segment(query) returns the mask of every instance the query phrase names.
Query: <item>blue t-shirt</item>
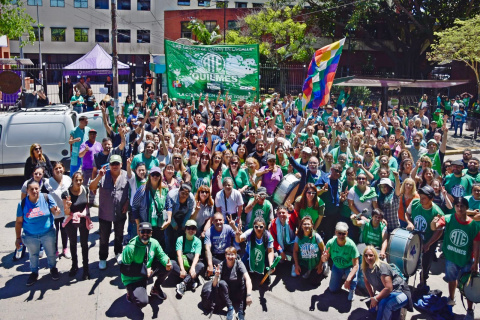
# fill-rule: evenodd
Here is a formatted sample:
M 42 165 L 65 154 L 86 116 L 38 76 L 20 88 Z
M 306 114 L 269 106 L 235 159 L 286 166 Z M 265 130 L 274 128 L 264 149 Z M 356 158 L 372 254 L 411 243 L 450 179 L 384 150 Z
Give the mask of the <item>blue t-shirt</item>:
M 22 227 L 26 235 L 40 235 L 46 233 L 54 228 L 54 217 L 50 211 L 50 208 L 57 205 L 53 198 L 48 194 L 48 204 L 42 193 L 40 194 L 37 203 L 33 203 L 28 199 L 28 195 L 25 199 L 25 205 L 22 212 L 21 201 L 18 205 L 17 210 L 17 217 L 23 217 L 23 223 Z
M 214 254 L 224 254 L 226 248 L 232 245 L 235 239 L 235 232 L 230 226 L 225 224 L 221 232 L 217 231 L 213 225 L 206 233 L 204 243 L 206 245 L 211 245 L 211 252 Z

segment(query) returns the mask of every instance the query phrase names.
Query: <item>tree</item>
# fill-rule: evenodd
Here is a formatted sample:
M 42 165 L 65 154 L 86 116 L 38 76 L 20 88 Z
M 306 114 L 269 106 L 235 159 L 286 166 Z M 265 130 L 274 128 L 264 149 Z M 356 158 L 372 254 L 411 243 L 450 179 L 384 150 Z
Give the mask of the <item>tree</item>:
M 307 23 L 318 26 L 322 35 L 338 39 L 340 31 L 345 36 L 353 38 L 357 37 L 364 41 L 366 46 L 374 50 L 385 52 L 394 63 L 396 75 L 419 78 L 424 77 L 430 72 L 432 67 L 427 64 L 426 54 L 435 39 L 435 32 L 443 30 L 452 26 L 456 18 L 463 19 L 469 18 L 480 12 L 480 6 L 476 5 L 477 0 L 457 0 L 453 1 L 437 0 L 343 0 L 301 0 L 301 4 L 311 6 L 306 12 L 308 17 Z
M 225 41 L 229 44 L 259 44 L 259 50 L 262 57 L 265 60 L 276 65 L 287 60 L 305 62 L 310 60 L 314 51 L 315 36 L 309 32 L 306 23 L 295 18 L 301 14 L 302 7 L 296 5 L 292 8 L 287 5 L 289 1 L 275 0 L 266 3 L 264 7 L 258 11 L 246 15 L 243 19 L 239 19 L 239 30 L 228 30 Z
M 464 21 L 457 19 L 454 26 L 443 31 L 434 33 L 439 39 L 431 46 L 432 50 L 428 57 L 430 61 L 434 61 L 443 64 L 451 62 L 453 60 L 463 62 L 474 71 L 476 77 L 478 93 L 480 97 L 480 21 L 480 15 L 478 15 L 473 18 Z
M 33 44 L 35 37 L 34 30 L 32 26 L 36 22 L 30 15 L 26 13 L 23 2 L 19 1 L 5 0 L 0 0 L 0 35 L 6 35 L 10 39 L 17 39 L 23 35 L 29 35 L 22 40 L 22 45 L 29 44 Z
M 197 40 L 197 44 L 210 45 L 216 44 L 220 41 L 222 37 L 220 33 L 220 29 L 217 24 L 211 32 L 200 19 L 192 19 L 187 26 L 192 32 L 195 36 Z

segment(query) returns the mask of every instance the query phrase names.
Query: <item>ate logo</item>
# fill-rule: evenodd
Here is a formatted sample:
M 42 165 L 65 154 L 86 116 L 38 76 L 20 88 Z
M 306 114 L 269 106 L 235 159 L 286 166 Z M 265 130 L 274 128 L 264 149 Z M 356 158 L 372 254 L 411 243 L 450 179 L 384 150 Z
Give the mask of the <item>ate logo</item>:
M 451 190 L 451 192 L 452 196 L 457 197 L 463 197 L 465 193 L 465 188 L 461 185 L 455 185 Z
M 225 66 L 225 62 L 223 57 L 217 54 L 211 53 L 207 53 L 201 60 L 201 62 L 203 66 L 208 72 L 213 73 L 218 73 L 224 70 Z
M 452 244 L 458 247 L 462 247 L 466 245 L 468 242 L 468 235 L 462 230 L 458 229 L 454 229 L 450 234 L 449 238 Z
M 421 231 L 425 231 L 427 227 L 427 223 L 424 217 L 420 215 L 419 215 L 415 217 L 414 220 L 415 229 Z

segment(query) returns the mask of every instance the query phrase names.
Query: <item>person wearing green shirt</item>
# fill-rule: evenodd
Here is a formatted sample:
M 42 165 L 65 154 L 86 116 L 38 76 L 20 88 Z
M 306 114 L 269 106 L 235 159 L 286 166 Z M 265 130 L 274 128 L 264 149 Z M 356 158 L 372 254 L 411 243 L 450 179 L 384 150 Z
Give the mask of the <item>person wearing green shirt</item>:
M 192 188 L 192 193 L 195 194 L 200 186 L 204 185 L 210 187 L 212 180 L 214 172 L 210 167 L 210 157 L 207 153 L 203 153 L 200 158 L 200 163 L 190 167 L 190 172 Z
M 303 116 L 303 94 L 301 93 L 299 93 L 297 98 L 294 102 L 294 104 L 298 111 L 300 116 Z
M 241 194 L 249 185 L 249 179 L 247 174 L 244 169 L 240 169 L 240 160 L 238 156 L 232 156 L 230 160 L 229 164 L 227 168 L 223 170 L 222 177 L 222 181 L 227 177 L 233 178 L 234 184 L 234 189 L 238 190 Z
M 422 270 L 420 280 L 420 287 L 424 287 L 426 284 L 436 248 L 436 243 L 442 234 L 441 230 L 432 231 L 430 224 L 435 216 L 443 216 L 444 214 L 440 207 L 433 203 L 433 199 L 435 195 L 434 189 L 428 185 L 423 186 L 418 191 L 420 198 L 418 199 L 413 199 L 408 207 L 405 215 L 405 219 L 407 223 L 407 230 L 412 231 L 414 230 L 423 232 L 422 263 Z
M 317 195 L 318 191 L 316 187 L 313 183 L 307 183 L 304 188 L 302 194 L 296 199 L 295 206 L 295 210 L 298 214 L 300 220 L 307 216 L 311 218 L 313 222 L 313 227 L 315 231 L 317 231 L 324 216 L 325 204 L 323 200 Z
M 306 141 L 308 137 L 309 138 L 313 138 L 313 139 L 317 148 L 320 144 L 320 138 L 319 140 L 318 136 L 314 135 L 315 131 L 314 127 L 312 126 L 307 126 L 306 131 L 308 133 L 300 133 L 299 137 L 302 142 Z
M 150 296 L 155 296 L 164 301 L 167 297 L 160 287 L 172 269 L 172 263 L 156 239 L 151 238 L 152 234 L 152 227 L 150 223 L 146 222 L 142 222 L 139 226 L 139 231 L 140 235 L 132 239 L 125 247 L 122 252 L 122 257 L 120 265 L 121 279 L 127 290 L 127 300 L 142 308 L 146 306 L 149 302 L 146 289 L 149 278 L 157 277 L 150 292 Z M 146 274 L 142 273 L 142 264 L 145 264 Z
M 441 109 L 439 108 L 437 108 L 432 116 L 432 118 L 435 122 L 436 121 L 438 127 L 442 127 L 443 125 L 443 118 L 444 116 Z
M 479 264 L 480 224 L 476 223 L 467 215 L 467 211 L 469 204 L 467 199 L 461 197 L 455 199 L 454 204 L 455 210 L 455 214 L 446 215 L 442 217 L 438 216 L 433 219 L 431 223 L 431 229 L 436 230 L 440 228 L 444 228 L 444 239 L 442 249 L 446 262 L 445 275 L 444 280 L 448 283 L 449 293 L 449 298 L 448 305 L 455 305 L 455 291 L 457 287 L 457 281 L 463 274 L 468 272 L 477 273 Z M 473 312 L 473 302 L 467 299 L 468 310 L 466 319 L 474 319 Z
M 131 169 L 135 171 L 136 167 L 140 163 L 144 162 L 147 170 L 147 174 L 153 167 L 159 167 L 159 160 L 155 157 L 153 155 L 154 150 L 154 145 L 153 141 L 147 141 L 144 148 L 145 148 L 143 153 L 138 154 L 134 156 L 131 164 Z
M 464 197 L 467 199 L 468 203 L 468 207 L 467 214 L 468 216 L 472 216 L 474 220 L 479 221 L 480 221 L 480 183 L 475 183 L 472 187 L 472 195 L 470 196 Z
M 321 118 L 322 116 L 322 120 L 326 125 L 328 122 L 328 117 L 329 119 L 332 115 L 333 117 L 333 107 L 331 105 L 327 105 L 325 108 L 325 112 L 322 113 Z
M 472 177 L 468 175 L 464 175 L 462 172 L 464 167 L 462 160 L 456 160 L 452 162 L 453 172 L 445 177 L 444 181 L 444 185 L 445 189 L 449 195 L 450 200 L 452 203 L 455 197 L 463 197 L 471 195 L 472 187 L 475 181 Z M 454 208 L 448 212 L 451 213 L 455 213 Z
M 135 105 L 132 100 L 132 99 L 131 95 L 127 95 L 126 99 L 122 108 L 122 115 L 123 115 L 126 120 L 131 113 Z
M 271 202 L 265 198 L 269 197 L 268 196 L 266 187 L 259 187 L 256 192 L 255 197 L 250 200 L 244 210 L 247 213 L 246 218 L 246 228 L 249 229 L 253 228 L 253 223 L 254 219 L 258 217 L 262 217 L 269 226 L 270 222 L 274 220 L 273 206 Z
M 321 262 L 327 262 L 330 257 L 333 262 L 329 287 L 330 292 L 335 292 L 339 291 L 342 285 L 342 280 L 345 275 L 346 277 L 344 284 L 345 289 L 349 290 L 348 300 L 350 301 L 354 300 L 357 283 L 357 279 L 359 267 L 359 257 L 360 255 L 354 242 L 348 236 L 348 225 L 344 222 L 338 222 L 335 227 L 335 236 L 327 242 L 325 251 L 321 258 Z
M 204 271 L 204 264 L 200 261 L 200 257 L 202 246 L 201 240 L 195 235 L 197 230 L 197 225 L 195 220 L 190 219 L 185 224 L 185 235 L 177 238 L 176 243 L 176 248 L 177 260 L 173 260 L 172 263 L 173 274 L 177 275 L 182 281 L 176 285 L 176 292 L 180 297 L 184 295 L 186 290 L 190 288 L 194 291 L 198 285 L 198 276 Z
M 425 155 L 431 159 L 432 163 L 432 168 L 440 175 L 442 175 L 442 171 L 441 169 L 445 154 L 448 136 L 448 130 L 445 122 L 442 127 L 443 134 L 442 136 L 440 148 L 437 141 L 433 139 L 428 140 L 427 145 L 427 152 Z
M 475 183 L 480 183 L 480 174 L 479 169 L 480 165 L 480 161 L 477 157 L 473 157 L 467 161 L 467 169 L 465 169 L 461 172 L 465 175 L 467 175 L 474 179 Z
M 321 262 L 321 257 L 325 249 L 325 246 L 322 238 L 313 228 L 313 222 L 310 216 L 305 216 L 300 222 L 300 227 L 297 234 L 294 245 L 293 254 L 294 263 L 292 266 L 291 276 L 295 277 L 303 274 L 302 278 L 308 279 L 311 284 L 315 286 L 320 285 L 321 277 L 323 275 L 328 275 L 329 271 L 328 262 Z
M 75 111 L 78 113 L 83 113 L 83 107 L 85 103 L 84 100 L 83 96 L 80 93 L 80 91 L 76 91 L 75 95 L 73 95 L 70 102 L 73 107 L 73 111 Z
M 359 218 L 354 214 L 350 217 L 353 224 L 356 226 L 361 228 L 361 243 L 365 243 L 367 245 L 372 245 L 375 247 L 380 249 L 379 256 L 382 260 L 386 258 L 386 251 L 388 243 L 387 229 L 385 224 L 383 221 L 383 212 L 379 209 L 373 209 L 371 219 L 366 218 L 368 217 L 362 216 Z

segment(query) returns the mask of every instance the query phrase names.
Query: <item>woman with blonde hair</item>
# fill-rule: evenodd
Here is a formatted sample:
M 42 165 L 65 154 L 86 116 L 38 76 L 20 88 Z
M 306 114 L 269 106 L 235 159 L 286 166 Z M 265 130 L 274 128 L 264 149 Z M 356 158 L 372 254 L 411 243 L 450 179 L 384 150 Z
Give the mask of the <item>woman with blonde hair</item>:
M 257 177 L 257 173 L 260 167 L 259 163 L 256 159 L 252 157 L 248 157 L 245 162 L 246 166 L 245 170 L 247 174 L 249 182 L 249 186 L 254 188 L 255 193 L 257 189 L 260 185 L 262 181 Z
M 405 218 L 405 214 L 406 210 L 409 206 L 413 199 L 419 198 L 419 195 L 417 191 L 415 181 L 411 178 L 406 178 L 403 182 L 400 189 L 400 204 L 398 212 L 400 223 L 400 227 L 405 228 L 407 227 L 407 223 Z
M 53 168 L 51 163 L 47 155 L 43 154 L 41 145 L 37 143 L 33 143 L 30 148 L 30 155 L 27 159 L 25 163 L 24 174 L 25 179 L 30 179 L 35 168 L 39 167 L 43 167 L 44 171 L 44 177 L 49 178 L 53 176 Z
M 184 160 L 182 154 L 178 153 L 173 153 L 172 158 L 172 163 L 174 167 L 175 172 L 175 176 L 181 185 L 182 182 L 190 182 L 190 175 L 187 171 L 187 168 L 185 167 Z
M 376 320 L 388 320 L 392 319 L 392 313 L 406 306 L 409 311 L 413 311 L 413 302 L 410 290 L 407 283 L 403 279 L 389 264 L 380 260 L 377 250 L 372 246 L 368 245 L 364 250 L 362 254 L 362 264 L 361 266 L 363 273 L 365 285 L 370 296 L 370 309 L 378 310 Z M 376 291 L 379 293 L 375 295 Z
M 214 201 L 211 195 L 209 187 L 205 185 L 201 185 L 198 189 L 195 195 L 195 203 L 196 203 L 193 214 L 190 218 L 191 219 L 196 221 L 198 227 L 197 232 L 197 237 L 204 238 L 207 231 L 211 226 L 211 217 L 213 217 L 214 211 Z

